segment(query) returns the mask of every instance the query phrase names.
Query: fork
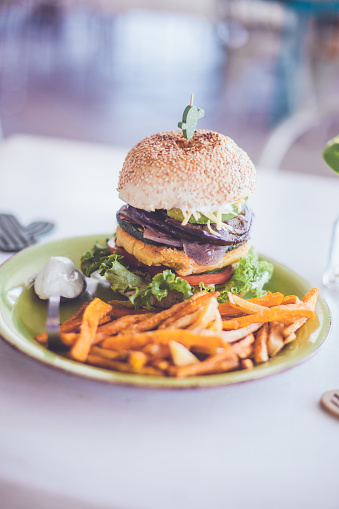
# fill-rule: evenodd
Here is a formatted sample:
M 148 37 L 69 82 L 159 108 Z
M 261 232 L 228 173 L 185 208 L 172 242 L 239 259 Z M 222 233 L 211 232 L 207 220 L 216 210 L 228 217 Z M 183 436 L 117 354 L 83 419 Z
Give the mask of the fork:
M 36 237 L 46 234 L 54 228 L 54 224 L 53 223 L 38 221 L 32 223 L 26 227 L 22 226 L 14 216 L 10 214 L 0 214 L 0 250 L 8 252 L 14 252 L 19 251 L 37 242 Z

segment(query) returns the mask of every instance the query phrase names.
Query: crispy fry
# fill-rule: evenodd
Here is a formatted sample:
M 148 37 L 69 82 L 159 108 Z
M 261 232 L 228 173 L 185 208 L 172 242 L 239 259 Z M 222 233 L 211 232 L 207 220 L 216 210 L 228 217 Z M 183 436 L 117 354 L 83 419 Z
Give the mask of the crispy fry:
M 108 359 L 100 356 L 92 355 L 88 355 L 87 362 L 96 366 L 117 371 L 134 373 L 146 375 L 157 376 L 162 376 L 163 374 L 161 370 L 159 370 L 152 366 L 144 366 L 137 369 L 132 366 L 128 363 L 123 362 L 115 360 Z
M 290 296 L 285 296 L 282 301 L 282 304 L 286 305 L 287 304 L 296 304 L 300 302 L 300 300 L 297 296 L 293 295 L 288 295 Z
M 252 369 L 254 366 L 253 361 L 251 359 L 247 358 L 248 359 L 242 359 L 241 362 L 241 367 L 244 369 Z
M 301 301 L 294 295 L 284 296 L 280 293 L 269 293 L 264 297 L 248 300 L 229 294 L 229 303 L 218 305 L 216 298 L 218 293 L 201 292 L 167 310 L 159 312 L 132 309 L 130 303 L 117 301 L 107 304 L 97 299 L 85 304 L 61 326 L 60 337 L 64 344 L 70 348 L 70 352 L 64 352 L 65 356 L 104 368 L 124 372 L 155 376 L 168 376 L 184 377 L 225 372 L 236 369 L 252 369 L 255 364 L 267 361 L 276 354 L 286 345 L 296 339 L 295 331 L 314 315 L 318 289 L 312 288 Z M 47 342 L 47 334 L 41 334 L 35 338 L 43 344 Z M 222 320 L 221 313 L 228 313 L 229 320 Z
M 293 321 L 294 317 L 301 317 L 314 318 L 314 312 L 309 308 L 307 304 L 301 302 L 298 304 L 291 304 L 275 306 L 270 308 L 266 308 L 264 311 L 250 315 L 243 316 L 238 318 L 223 321 L 223 329 L 229 330 L 236 329 L 243 327 L 255 322 L 257 323 L 261 322 L 262 323 L 274 321 L 285 322 Z
M 196 321 L 200 313 L 200 309 L 190 314 L 182 316 L 175 321 L 171 323 L 172 324 L 166 327 L 167 328 L 172 329 L 181 328 L 185 328 L 192 324 L 192 323 Z M 164 327 L 159 326 L 159 329 Z
M 66 332 L 64 333 L 79 331 L 81 326 L 81 322 L 82 316 L 85 310 L 89 303 L 87 302 L 81 306 L 79 310 L 64 322 L 64 323 L 60 325 L 60 332 Z M 46 332 L 39 335 L 35 338 L 39 343 L 43 344 L 47 344 L 48 336 Z
M 142 349 L 142 351 L 148 355 L 154 355 L 158 353 L 160 349 L 163 345 L 158 344 L 154 343 L 155 344 L 149 343 L 151 344 L 146 344 Z
M 112 308 L 111 313 L 110 311 L 109 315 L 112 319 L 116 319 L 124 316 L 131 315 L 137 315 L 152 314 L 156 314 L 156 312 L 151 313 L 149 309 L 139 309 L 117 308 Z
M 122 334 L 115 336 L 111 336 L 102 342 L 102 347 L 110 349 L 137 349 L 149 343 L 154 343 L 167 344 L 172 340 L 177 341 L 189 348 L 193 346 L 203 346 L 207 344 L 213 347 L 224 347 L 224 342 L 217 332 L 212 332 L 212 335 L 206 338 L 206 336 L 192 331 L 177 329 L 165 329 L 139 333 Z
M 128 358 L 129 352 L 128 350 L 120 350 L 118 351 L 105 349 L 97 346 L 92 346 L 89 355 L 91 355 L 100 356 L 109 359 L 121 360 L 125 360 Z
M 268 353 L 268 348 L 267 344 L 268 340 L 268 324 L 266 323 L 257 331 L 254 346 L 254 359 L 256 363 L 267 362 L 269 358 Z
M 86 308 L 83 314 L 82 323 L 79 337 L 70 352 L 71 357 L 82 362 L 86 361 L 90 349 L 97 330 L 100 319 L 108 315 L 112 309 L 110 305 L 107 304 L 99 299 L 95 298 Z
M 78 327 L 78 331 L 80 329 L 82 316 L 85 310 L 89 304 L 89 302 L 85 302 L 75 314 L 74 314 L 63 323 L 60 327 L 60 332 L 75 332 L 77 327 Z
M 265 310 L 266 308 L 264 306 L 254 303 L 242 298 L 232 294 L 228 291 L 229 302 L 236 310 L 249 314 L 257 313 Z
M 210 323 L 207 327 L 207 329 L 214 331 L 222 331 L 222 319 L 219 311 L 216 308 L 216 312 L 215 316 L 214 321 Z
M 126 309 L 126 308 L 135 310 L 134 309 L 134 307 L 133 303 L 128 300 L 123 301 L 117 300 L 112 300 L 107 303 L 112 306 L 112 308 Z
M 65 346 L 71 347 L 75 344 L 78 339 L 80 334 L 78 333 L 60 333 L 60 338 L 62 342 Z
M 208 292 L 198 292 L 189 299 L 183 302 L 176 304 L 170 308 L 165 310 L 158 313 L 154 316 L 140 323 L 130 327 L 126 331 L 126 333 L 132 333 L 148 331 L 156 328 L 163 322 L 174 315 L 175 315 L 175 320 L 181 316 L 186 314 L 186 311 L 180 316 L 180 311 L 186 308 L 188 304 L 205 295 Z
M 196 321 L 188 327 L 188 330 L 199 331 L 203 329 L 207 328 L 210 322 L 214 321 L 217 314 L 219 314 L 218 307 L 218 303 L 215 297 L 211 297 L 207 304 L 201 309 L 198 316 Z
M 298 318 L 290 324 L 285 326 L 283 330 L 282 329 L 282 333 L 285 338 L 289 337 L 292 333 L 294 333 L 300 328 L 307 322 L 308 318 Z
M 128 358 L 128 362 L 135 371 L 137 371 L 145 365 L 148 361 L 148 357 L 144 352 L 138 351 L 130 351 L 129 354 Z
M 297 335 L 293 332 L 287 336 L 284 341 L 284 345 L 285 345 L 295 340 L 297 336 L 295 336 Z
M 177 342 L 172 340 L 169 344 L 171 355 L 174 365 L 179 366 L 184 366 L 196 363 L 199 363 L 199 361 L 195 355 L 183 345 Z
M 231 343 L 239 340 L 243 338 L 250 333 L 255 331 L 261 327 L 263 323 L 254 323 L 239 329 L 216 332 L 208 330 L 204 330 L 199 333 L 205 336 L 217 335 L 221 337 L 224 343 Z
M 273 357 L 283 348 L 284 344 L 284 338 L 282 332 L 283 327 L 284 327 L 282 323 L 276 322 L 272 322 L 269 324 L 268 343 L 267 341 L 268 351 L 269 357 Z
M 312 288 L 309 292 L 306 293 L 302 300 L 302 302 L 307 303 L 310 308 L 313 312 L 315 309 L 316 303 L 319 292 L 320 291 L 316 288 Z
M 175 376 L 180 378 L 184 377 L 193 376 L 204 374 L 218 373 L 232 370 L 239 367 L 239 360 L 237 356 L 233 353 L 230 347 L 224 350 L 223 352 L 207 358 L 207 359 L 196 364 L 192 364 L 187 366 L 172 368 L 169 372 Z
M 240 359 L 244 359 L 252 356 L 253 354 L 253 345 L 255 340 L 254 335 L 251 333 L 241 340 L 232 344 L 231 346 L 233 351 Z
M 180 318 L 185 315 L 193 313 L 199 310 L 204 306 L 211 300 L 219 295 L 219 292 L 207 293 L 209 292 L 200 292 L 195 294 L 189 299 L 183 302 L 184 303 L 177 304 L 178 308 L 171 313 L 164 319 L 160 322 L 159 329 L 164 329 L 169 327 L 172 323 Z M 173 311 L 174 306 L 171 308 Z
M 161 360 L 165 359 L 170 356 L 170 352 L 169 345 L 167 344 L 158 344 L 155 343 L 151 344 L 146 344 L 142 349 L 143 352 L 148 355 L 149 359 L 149 363 L 153 363 L 154 361 Z
M 302 301 L 310 307 L 310 309 L 314 312 L 319 291 L 317 288 L 313 288 L 308 292 L 306 293 L 302 300 Z M 305 324 L 308 318 L 299 318 L 289 325 L 284 328 L 282 332 L 285 338 L 289 337 L 291 334 L 296 332 L 301 326 Z
M 42 333 L 36 336 L 35 335 L 35 340 L 41 344 L 46 346 L 47 345 L 48 337 L 47 333 L 45 332 L 46 333 Z
M 99 326 L 97 330 L 96 338 L 99 342 L 109 336 L 119 333 L 128 327 L 154 315 L 150 313 L 146 313 L 139 315 L 126 315 L 119 318 L 111 322 Z
M 107 337 L 120 332 L 128 326 L 132 324 L 137 323 L 142 320 L 146 319 L 146 318 L 151 315 L 144 314 L 140 315 L 129 315 L 123 316 L 111 322 L 107 322 L 103 319 L 100 320 L 99 323 L 105 322 L 104 324 L 99 326 L 93 339 L 92 344 L 97 344 L 104 340 Z M 69 332 L 71 333 L 60 333 L 60 337 L 61 341 L 66 345 L 64 346 L 72 347 L 79 338 L 80 334 L 76 332 L 75 333 Z M 38 337 L 46 335 L 46 343 L 47 341 L 47 333 Z
M 218 347 L 200 346 L 194 346 L 190 349 L 196 354 L 202 354 L 207 356 L 214 355 L 223 351 L 225 349 L 222 347 Z
M 123 307 L 118 305 L 117 307 L 113 307 L 108 315 L 104 316 L 100 321 L 100 325 L 108 322 L 113 319 L 117 319 L 124 316 L 129 315 L 136 315 L 151 314 L 150 310 L 146 309 L 132 309 Z M 82 316 L 85 309 L 89 303 L 86 301 L 80 309 L 60 326 L 60 332 L 74 332 L 80 329 Z M 112 303 L 117 303 L 121 301 L 111 301 L 107 304 L 112 306 L 111 302 Z
M 280 305 L 282 303 L 284 296 L 280 292 L 272 293 L 268 292 L 266 296 L 250 299 L 248 299 L 248 303 L 249 302 L 260 305 L 260 306 L 269 307 Z M 234 315 L 239 314 L 237 310 L 229 303 L 223 303 L 219 305 L 219 311 L 222 316 L 230 316 Z
M 86 308 L 89 304 L 88 302 L 85 302 L 78 311 L 62 324 L 60 326 L 60 333 L 68 333 L 79 332 L 81 327 L 83 313 Z M 109 314 L 102 317 L 99 322 L 100 325 L 110 322 L 111 319 L 118 318 L 118 316 L 114 316 L 114 311 L 112 311 L 112 314 Z M 46 332 L 41 334 L 35 338 L 38 341 L 43 344 L 47 344 L 48 337 Z M 68 345 L 69 341 L 67 339 L 65 345 Z M 120 313 L 121 317 L 123 315 Z M 119 314 L 119 310 L 117 313 Z
M 162 359 L 155 359 L 155 360 L 151 362 L 152 366 L 153 366 L 165 372 L 167 371 L 170 365 L 170 362 L 166 360 Z
M 81 317 L 80 319 L 77 319 L 77 321 L 74 321 L 73 328 L 67 327 L 71 330 L 67 331 L 64 331 L 61 325 L 60 330 L 60 332 L 79 332 L 81 328 L 82 321 Z M 112 318 L 115 319 L 109 315 L 105 315 L 107 316 L 103 316 L 99 321 L 99 325 L 102 325 L 111 321 Z

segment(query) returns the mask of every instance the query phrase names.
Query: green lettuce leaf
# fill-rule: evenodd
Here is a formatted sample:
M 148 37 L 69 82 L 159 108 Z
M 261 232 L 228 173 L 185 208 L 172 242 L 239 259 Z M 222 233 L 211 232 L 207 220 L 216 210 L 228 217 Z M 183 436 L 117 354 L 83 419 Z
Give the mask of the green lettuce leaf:
M 186 281 L 179 277 L 175 277 L 175 274 L 170 270 L 166 270 L 154 276 L 149 283 L 149 278 L 138 275 L 121 263 L 123 257 L 119 255 L 115 254 L 107 257 L 100 266 L 100 273 L 110 282 L 112 290 L 126 295 L 136 308 L 144 306 L 152 309 L 152 296 L 160 301 L 167 296 L 170 290 L 175 290 L 183 294 L 183 300 L 188 299 L 193 293 L 190 285 Z
M 266 261 L 260 260 L 258 255 L 253 248 L 252 248 L 247 256 L 241 258 L 238 264 L 234 269 L 232 277 L 225 285 L 219 285 L 215 288 L 221 292 L 221 294 L 218 299 L 220 303 L 228 301 L 228 292 L 236 294 L 249 294 L 248 296 L 258 297 L 266 294 L 267 293 L 263 288 L 265 284 L 269 281 L 273 273 L 273 265 Z
M 195 286 L 191 288 L 195 290 L 193 290 L 193 293 L 196 293 L 201 291 L 214 292 L 215 290 L 215 286 L 214 284 L 206 285 L 202 282 L 201 283 L 200 281 L 199 286 Z
M 175 290 L 183 294 L 183 300 L 187 299 L 195 293 L 202 290 L 212 292 L 216 290 L 220 291 L 219 302 L 226 302 L 228 298 L 228 292 L 258 297 L 267 293 L 262 287 L 271 279 L 273 271 L 273 264 L 260 260 L 258 254 L 252 249 L 246 257 L 241 258 L 238 264 L 234 268 L 232 277 L 225 285 L 205 285 L 201 283 L 197 286 L 192 286 L 182 278 L 178 277 L 169 269 L 152 277 L 139 267 L 130 267 L 124 263 L 124 257 L 117 251 L 112 255 L 107 247 L 96 244 L 92 250 L 87 252 L 81 259 L 81 270 L 87 277 L 99 270 L 101 275 L 105 277 L 110 283 L 113 291 L 118 292 L 129 298 L 136 308 L 145 307 L 152 308 L 153 297 L 160 301 L 167 296 L 170 290 Z
M 108 246 L 100 246 L 97 242 L 93 248 L 89 251 L 84 254 L 81 258 L 81 270 L 84 274 L 84 275 L 88 277 L 99 269 L 102 263 L 110 254 Z
M 166 270 L 154 276 L 151 282 L 146 287 L 142 286 L 135 288 L 135 293 L 129 297 L 137 309 L 142 306 L 152 308 L 152 297 L 155 297 L 159 301 L 166 297 L 171 290 L 175 290 L 183 294 L 183 300 L 187 299 L 193 295 L 192 288 L 187 281 L 179 277 L 176 277 L 174 273 L 170 270 Z
M 125 293 L 127 290 L 139 288 L 146 286 L 142 278 L 126 268 L 127 267 L 120 262 L 123 260 L 123 256 L 116 254 L 112 254 L 105 259 L 102 263 L 100 267 L 100 274 L 104 276 L 111 284 L 111 288 L 116 292 Z

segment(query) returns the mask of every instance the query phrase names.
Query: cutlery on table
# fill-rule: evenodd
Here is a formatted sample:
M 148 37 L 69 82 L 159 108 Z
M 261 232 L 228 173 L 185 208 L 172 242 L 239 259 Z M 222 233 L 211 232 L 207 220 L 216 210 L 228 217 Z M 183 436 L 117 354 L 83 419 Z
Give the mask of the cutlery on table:
M 0 214 L 0 250 L 8 252 L 16 252 L 36 243 L 38 237 L 49 232 L 54 228 L 54 224 L 52 223 L 40 221 L 32 223 L 25 227 L 21 225 L 17 219 L 12 214 Z
M 335 416 L 339 418 L 339 391 L 338 389 L 336 390 L 332 390 L 328 391 L 322 395 L 321 402 L 322 406 L 331 413 Z

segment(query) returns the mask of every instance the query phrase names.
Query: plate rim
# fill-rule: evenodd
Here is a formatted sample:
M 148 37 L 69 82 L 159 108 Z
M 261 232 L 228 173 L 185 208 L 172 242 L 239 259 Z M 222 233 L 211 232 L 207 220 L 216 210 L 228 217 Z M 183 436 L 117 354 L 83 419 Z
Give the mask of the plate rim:
M 164 389 L 176 389 L 209 388 L 232 385 L 259 380 L 289 370 L 310 359 L 324 344 L 330 333 L 332 325 L 332 314 L 327 302 L 319 293 L 317 305 L 321 307 L 325 320 L 322 324 L 322 341 L 305 354 L 299 354 L 286 366 L 284 362 L 272 366 L 266 365 L 263 370 L 261 365 L 256 366 L 251 370 L 241 370 L 211 375 L 203 375 L 185 378 L 158 377 L 118 372 L 80 363 L 51 352 L 37 343 L 19 335 L 9 327 L 4 318 L 0 306 L 0 338 L 16 350 L 41 364 L 46 365 L 70 375 L 79 376 L 83 378 L 115 385 L 121 385 L 133 387 Z M 13 260 L 17 261 L 20 257 L 25 256 L 28 251 L 43 250 L 46 246 L 50 248 L 61 243 L 87 240 L 93 242 L 95 238 L 104 239 L 110 236 L 106 234 L 94 234 L 90 235 L 63 238 L 28 247 L 5 261 L 0 267 L 0 281 L 3 272 Z M 293 278 L 297 280 L 299 284 L 311 288 L 311 284 L 306 279 L 284 264 L 271 258 L 259 253 L 260 258 L 268 261 L 283 270 L 287 270 Z

